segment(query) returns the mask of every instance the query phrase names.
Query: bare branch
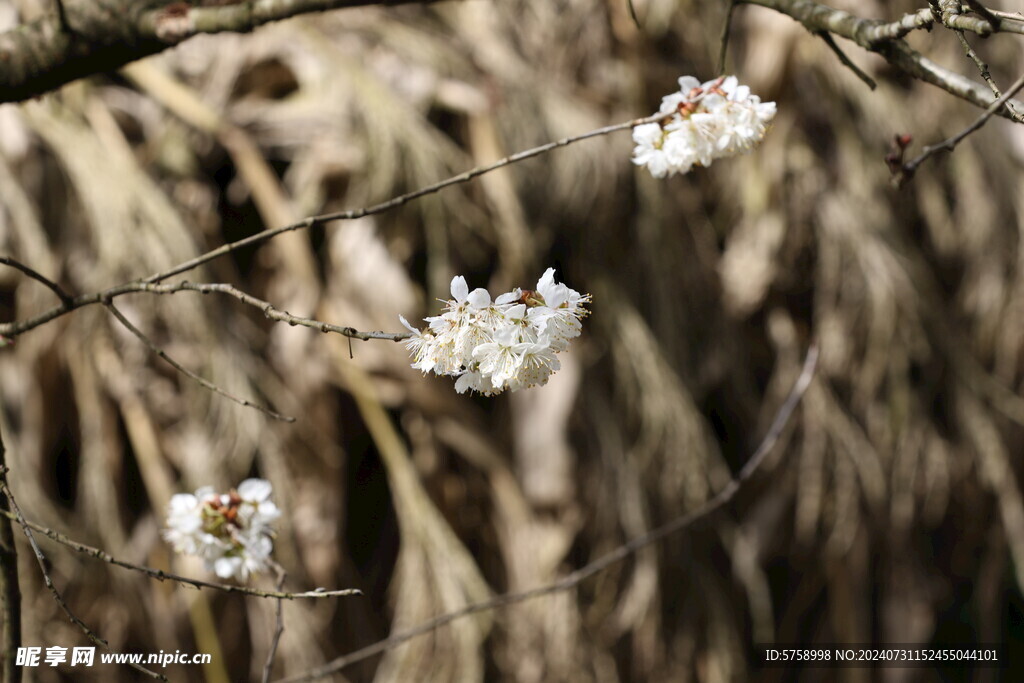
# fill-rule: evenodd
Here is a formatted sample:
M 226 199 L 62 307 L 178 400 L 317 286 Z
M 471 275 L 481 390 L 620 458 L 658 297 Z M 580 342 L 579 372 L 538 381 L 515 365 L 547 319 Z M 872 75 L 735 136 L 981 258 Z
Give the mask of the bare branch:
M 500 595 L 439 617 L 343 656 L 301 675 L 281 679 L 276 683 L 296 683 L 315 680 L 329 676 L 352 664 L 398 646 L 418 636 L 426 634 L 461 618 L 571 589 L 582 582 L 643 549 L 689 527 L 713 514 L 729 503 L 741 487 L 757 470 L 780 437 L 796 407 L 809 386 L 817 364 L 818 352 L 816 345 L 812 345 L 808 352 L 801 371 L 789 395 L 780 408 L 760 445 L 734 479 L 704 505 L 628 542 L 552 584 L 525 591 Z
M 873 91 L 877 86 L 876 82 L 847 56 L 835 42 L 830 33 L 822 31 L 817 33 L 836 55 L 842 64 L 848 68 Z
M 311 318 L 296 316 L 276 308 L 272 304 L 244 292 L 229 284 L 217 283 L 204 284 L 185 281 L 169 285 L 154 285 L 139 283 L 137 291 L 158 294 L 172 294 L 184 291 L 192 291 L 206 294 L 213 293 L 220 293 L 229 295 L 248 305 L 258 308 L 269 319 L 286 323 L 292 326 L 302 326 L 314 329 L 324 333 L 335 333 L 351 338 L 365 341 L 370 339 L 392 341 L 401 341 L 412 336 L 410 332 L 392 333 L 380 331 L 359 331 L 349 327 L 335 325 Z
M 0 336 L 13 338 L 84 306 L 102 303 L 129 292 L 152 291 L 159 293 L 156 289 L 147 289 L 145 285 L 158 283 L 171 277 L 186 272 L 243 247 L 263 243 L 283 233 L 314 227 L 335 220 L 349 220 L 382 213 L 424 196 L 435 193 L 448 187 L 464 183 L 484 174 L 577 142 L 665 119 L 663 113 L 608 126 L 525 150 L 491 163 L 366 208 L 335 212 L 307 218 L 297 223 L 264 231 L 222 246 L 165 271 L 151 275 L 143 279 L 116 286 L 100 292 L 76 297 L 67 304 L 56 307 L 25 320 L 0 324 Z M 316 328 L 326 332 L 334 332 L 358 339 L 381 339 L 398 340 L 408 335 L 374 332 L 360 332 L 347 327 L 328 326 L 324 330 L 325 323 L 283 314 L 282 321 Z M 270 305 L 250 297 L 261 304 Z
M 273 664 L 284 628 L 283 615 L 283 605 L 282 601 L 279 597 L 276 601 L 275 612 L 275 626 L 266 661 L 263 670 L 262 683 L 269 683 L 272 672 Z M 277 588 L 280 592 L 288 576 L 282 567 L 274 562 L 274 568 L 278 575 Z
M 994 102 L 969 126 L 950 138 L 934 145 L 926 146 L 920 155 L 905 164 L 901 167 L 897 181 L 900 185 L 912 178 L 919 165 L 931 156 L 941 151 L 951 151 L 966 137 L 979 129 L 1020 90 L 1024 87 L 1024 74 L 1011 87 L 1005 94 Z
M 286 416 L 242 398 L 237 397 L 188 369 L 172 358 L 132 323 L 108 300 L 103 303 L 119 322 L 150 349 L 155 354 L 184 375 L 190 378 L 205 388 L 234 402 L 245 407 L 253 408 L 272 418 L 286 422 L 295 422 L 295 417 Z
M 976 65 L 982 78 L 989 86 L 994 96 L 998 98 L 1003 95 L 994 81 L 989 70 L 988 64 L 984 62 L 970 44 L 962 30 L 954 30 L 966 54 Z M 1005 105 L 1009 114 L 1014 121 L 1020 123 L 1024 123 L 1024 116 L 1018 111 L 1009 102 Z
M 14 268 L 22 272 L 31 278 L 41 283 L 51 290 L 61 301 L 63 305 L 68 305 L 72 299 L 56 282 L 42 275 L 32 268 L 22 263 L 11 257 L 4 256 L 0 256 L 0 264 L 6 265 Z
M 1019 11 L 1014 13 L 989 9 L 986 11 L 991 15 L 998 18 L 1016 22 L 1024 22 L 1024 15 Z
M 729 38 L 732 20 L 736 5 L 736 0 L 729 0 L 720 36 L 719 45 L 719 53 L 717 65 L 717 75 L 721 76 L 725 74 L 725 68 Z
M 936 21 L 930 9 L 924 9 L 893 23 L 866 19 L 807 0 L 736 0 L 744 3 L 765 7 L 785 14 L 800 22 L 811 33 L 827 32 L 853 41 L 863 48 L 878 54 L 895 67 L 913 77 L 937 86 L 981 108 L 987 107 L 994 99 L 984 86 L 936 64 L 913 49 L 900 38 L 913 29 L 930 27 Z M 949 27 L 991 34 L 991 24 L 981 19 L 957 15 L 950 19 Z M 1024 27 L 1004 20 L 998 30 L 1020 33 L 1024 31 Z M 999 116 L 1010 117 L 1007 111 L 1000 111 Z M 1024 104 L 1014 101 L 1013 106 L 1024 107 Z

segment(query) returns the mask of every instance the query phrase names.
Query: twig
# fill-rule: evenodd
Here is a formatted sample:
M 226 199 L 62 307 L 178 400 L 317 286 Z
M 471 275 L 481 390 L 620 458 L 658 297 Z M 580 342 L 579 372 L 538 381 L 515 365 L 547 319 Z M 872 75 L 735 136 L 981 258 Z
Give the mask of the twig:
M 300 675 L 281 679 L 276 683 L 296 683 L 314 680 L 331 675 L 352 664 L 398 646 L 418 636 L 426 634 L 461 618 L 574 588 L 585 580 L 645 548 L 706 518 L 729 503 L 743 484 L 753 475 L 777 441 L 806 390 L 813 376 L 817 362 L 818 352 L 816 345 L 812 345 L 808 352 L 801 371 L 788 397 L 780 408 L 761 443 L 736 477 L 704 505 L 624 544 L 605 555 L 549 585 L 520 592 L 503 594 L 438 617 L 336 659 L 327 664 Z
M 17 559 L 17 553 L 11 521 L 5 517 L 0 523 L 0 596 L 3 624 L 2 640 L 0 640 L 3 650 L 0 672 L 3 680 L 9 683 L 20 683 L 22 676 L 22 668 L 16 665 L 16 653 L 22 641 L 21 620 L 21 597 Z M 0 433 L 0 482 L 6 482 L 6 472 L 5 447 Z M 10 503 L 0 490 L 0 509 L 6 510 Z
M 983 61 L 967 40 L 963 30 L 954 30 L 966 54 L 976 65 L 982 78 L 989 86 L 996 98 L 1002 97 L 1002 93 L 992 78 L 988 65 Z M 1024 118 L 1009 101 L 1005 105 L 1008 112 L 1015 122 L 1024 123 Z
M 32 268 L 22 263 L 11 257 L 0 256 L 0 263 L 16 269 L 46 286 L 59 298 L 63 305 L 68 306 L 73 298 L 65 292 L 56 282 L 42 275 Z
M 125 317 L 119 309 L 109 300 L 103 303 L 119 322 L 150 349 L 155 354 L 184 375 L 190 378 L 205 388 L 234 402 L 245 407 L 253 408 L 272 418 L 286 422 L 295 422 L 296 418 L 281 414 L 245 399 L 239 398 L 183 366 L 171 357 Z
M 257 308 L 269 319 L 286 323 L 292 326 L 302 326 L 314 329 L 324 333 L 336 333 L 351 338 L 365 341 L 372 339 L 398 342 L 411 337 L 413 333 L 407 332 L 394 333 L 379 331 L 359 331 L 347 326 L 339 326 L 311 318 L 292 315 L 286 311 L 281 311 L 268 302 L 244 292 L 229 284 L 219 283 L 193 283 L 184 281 L 170 285 L 155 285 L 140 283 L 134 291 L 158 294 L 172 294 L 184 291 L 193 291 L 205 294 L 218 293 L 229 295 L 250 306 Z
M 986 9 L 988 13 L 993 16 L 1002 19 L 1019 22 L 1024 22 L 1024 15 L 1019 11 L 1014 13 L 990 9 Z
M 876 82 L 847 56 L 836 43 L 829 32 L 825 31 L 818 31 L 817 34 L 828 46 L 836 55 L 843 65 L 848 68 L 872 90 L 875 90 L 877 86 Z
M 661 121 L 664 117 L 663 113 L 600 128 L 575 136 L 565 138 L 516 153 L 495 162 L 482 166 L 369 207 L 335 212 L 309 217 L 297 223 L 281 227 L 269 229 L 215 249 L 168 270 L 145 278 L 142 282 L 157 283 L 175 275 L 181 274 L 238 249 L 264 242 L 282 233 L 314 227 L 333 220 L 351 220 L 382 213 L 401 206 L 421 197 L 429 195 L 451 186 L 465 183 L 479 176 L 504 167 L 580 141 L 635 127 L 639 125 Z
M 736 4 L 736 0 L 729 0 L 719 42 L 720 47 L 717 65 L 717 74 L 720 76 L 725 75 L 725 64 L 732 20 Z
M 52 540 L 77 552 L 112 565 L 140 573 L 159 581 L 170 581 L 200 589 L 209 589 L 264 598 L 276 598 L 288 600 L 305 599 L 325 599 L 339 597 L 361 596 L 362 592 L 357 589 L 328 590 L 318 589 L 312 591 L 294 592 L 269 591 L 237 585 L 208 582 L 160 570 L 118 559 L 99 549 L 74 540 L 54 530 L 26 519 L 24 524 L 33 530 L 43 534 Z M 0 516 L 21 523 L 21 520 L 15 513 L 0 509 Z
M 273 665 L 276 654 L 281 637 L 284 631 L 283 614 L 283 605 L 282 601 L 279 597 L 276 601 L 275 614 L 275 629 L 272 638 L 267 658 L 264 667 L 262 679 L 262 683 L 269 683 Z M 278 575 L 277 587 L 278 591 L 282 590 L 287 575 L 283 568 L 275 562 L 274 568 Z
M 21 526 L 29 542 L 41 571 L 45 584 L 55 601 L 72 623 L 76 625 L 91 642 L 100 647 L 111 649 L 108 642 L 99 637 L 80 619 L 73 613 L 54 584 L 46 568 L 46 559 L 35 539 L 32 529 L 25 519 L 8 485 L 6 475 L 7 468 L 5 466 L 0 472 L 0 492 L 5 496 L 15 518 Z M 143 673 L 152 678 L 167 681 L 166 677 L 135 663 L 127 662 L 127 665 Z
M 954 136 L 934 145 L 925 146 L 921 154 L 903 165 L 896 182 L 901 185 L 912 178 L 919 165 L 931 156 L 941 151 L 951 151 L 965 138 L 982 127 L 996 111 L 1003 107 L 1014 95 L 1024 87 L 1024 75 L 1022 75 L 1005 93 L 991 104 L 973 123 Z
M 222 246 L 165 271 L 95 293 L 76 297 L 67 304 L 47 310 L 29 319 L 0 324 L 0 336 L 15 337 L 81 307 L 100 303 L 125 293 L 144 291 L 147 284 L 156 284 L 171 277 L 185 272 L 244 247 L 262 243 L 283 233 L 314 227 L 335 220 L 349 220 L 382 213 L 424 196 L 432 194 L 451 186 L 465 183 L 481 175 L 577 142 L 646 124 L 664 120 L 664 114 L 655 115 L 608 126 L 525 150 L 499 160 L 366 208 L 335 212 L 309 217 L 297 223 L 264 231 Z M 396 340 L 404 337 L 386 333 L 362 333 L 349 328 L 329 326 L 324 331 L 335 332 L 358 339 L 387 339 Z M 305 324 L 299 320 L 313 321 L 294 318 L 294 324 Z M 291 324 L 293 319 L 283 319 Z

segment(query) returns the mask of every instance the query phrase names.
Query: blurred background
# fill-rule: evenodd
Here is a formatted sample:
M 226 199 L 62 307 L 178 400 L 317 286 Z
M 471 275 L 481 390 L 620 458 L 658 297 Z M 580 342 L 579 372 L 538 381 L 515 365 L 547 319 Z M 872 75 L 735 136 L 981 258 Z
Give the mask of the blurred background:
M 755 643 L 1019 643 L 1024 635 L 1024 514 L 1019 477 L 1024 418 L 1024 128 L 995 119 L 956 150 L 925 163 L 911 184 L 894 190 L 884 160 L 894 133 L 913 134 L 912 153 L 969 125 L 980 111 L 846 44 L 849 55 L 879 83 L 873 92 L 802 26 L 769 10 L 744 5 L 735 13 L 726 69 L 780 110 L 763 145 L 752 154 L 659 182 L 631 164 L 629 132 L 578 143 L 373 218 L 335 223 L 236 252 L 182 277 L 231 283 L 292 313 L 362 329 L 402 330 L 397 318 L 436 315 L 454 274 L 494 292 L 533 285 L 545 269 L 594 299 L 583 333 L 548 386 L 494 398 L 458 396 L 450 379 L 420 376 L 398 343 L 362 342 L 272 323 L 232 298 L 186 294 L 118 298 L 121 311 L 171 356 L 227 390 L 300 418 L 288 425 L 214 395 L 170 368 L 98 306 L 84 309 L 25 334 L 0 352 L 0 417 L 13 490 L 28 517 L 124 560 L 209 579 L 201 564 L 171 554 L 159 536 L 169 496 L 207 485 L 225 489 L 252 475 L 268 478 L 282 511 L 274 555 L 288 572 L 288 590 L 358 587 L 364 597 L 286 603 L 275 676 L 295 675 L 435 616 L 498 593 L 541 586 L 711 498 L 748 459 L 792 384 L 811 339 L 821 344 L 819 372 L 772 455 L 725 514 L 649 548 L 567 592 L 465 619 L 335 674 L 338 681 L 862 681 L 1013 680 L 1008 669 L 761 669 Z M 681 75 L 714 78 L 725 3 L 634 0 L 639 27 L 624 0 L 470 1 L 309 14 L 243 35 L 199 36 L 171 51 L 23 104 L 0 106 L 0 249 L 82 294 L 159 271 L 231 240 L 316 213 L 365 206 L 535 145 L 652 113 Z M 258 681 L 273 631 L 274 602 L 156 582 L 41 540 L 55 582 L 76 614 L 118 652 L 212 652 L 212 666 L 168 667 L 172 681 Z M 88 646 L 51 597 L 19 532 L 25 645 Z M 13 269 L 0 269 L 0 320 L 23 319 L 55 304 L 53 294 Z M 912 36 L 911 44 L 944 66 L 978 79 L 954 34 L 937 30 Z M 1005 87 L 1024 65 L 1017 36 L 971 40 Z M 138 680 L 136 671 L 100 666 L 24 669 L 34 680 Z M 896 19 L 922 3 L 845 1 L 832 4 L 869 17 Z M 50 9 L 36 0 L 0 0 L 3 29 Z

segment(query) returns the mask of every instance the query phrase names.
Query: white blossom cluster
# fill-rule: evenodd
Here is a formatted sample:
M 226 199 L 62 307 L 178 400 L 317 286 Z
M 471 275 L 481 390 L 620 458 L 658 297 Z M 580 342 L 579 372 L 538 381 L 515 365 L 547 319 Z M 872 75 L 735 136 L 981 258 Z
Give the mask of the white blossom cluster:
M 591 298 L 554 281 L 554 268 L 549 268 L 539 280 L 535 290 L 515 289 L 492 300 L 488 290 L 479 288 L 470 292 L 464 276 L 456 276 L 451 283 L 452 300 L 446 301 L 446 309 L 441 315 L 424 319 L 429 325 L 423 332 L 413 327 L 400 315 L 401 321 L 414 335 L 405 342 L 414 360 L 411 366 L 424 372 L 457 377 L 455 388 L 460 393 L 470 390 L 487 395 L 496 395 L 507 389 L 511 391 L 546 383 L 550 375 L 561 367 L 556 354 L 567 349 L 571 340 L 581 334 L 581 320 L 589 313 L 584 306 Z
M 663 98 L 660 111 L 666 117 L 662 122 L 639 125 L 633 129 L 634 148 L 633 163 L 647 167 L 655 178 L 687 173 L 694 166 L 707 167 L 716 159 L 747 152 L 760 142 L 776 112 L 776 103 L 762 102 L 758 96 L 751 94 L 749 87 L 740 85 L 734 75 L 702 83 L 690 75 L 679 79 L 680 90 Z
M 197 556 L 204 560 L 208 569 L 220 577 L 245 581 L 251 573 L 257 573 L 269 569 L 273 533 L 272 524 L 281 514 L 271 499 L 272 485 L 264 479 L 247 479 L 229 493 L 219 494 L 211 487 L 204 487 L 191 494 L 178 494 L 173 496 L 168 504 L 166 528 L 163 533 L 164 538 L 177 552 Z

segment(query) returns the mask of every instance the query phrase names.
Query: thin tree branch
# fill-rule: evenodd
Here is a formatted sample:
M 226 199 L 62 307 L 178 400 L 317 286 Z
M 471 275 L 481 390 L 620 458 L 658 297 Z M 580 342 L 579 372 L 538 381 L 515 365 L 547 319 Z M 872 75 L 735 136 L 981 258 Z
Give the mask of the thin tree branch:
M 22 669 L 16 665 L 16 653 L 22 642 L 21 619 L 21 596 L 18 570 L 17 553 L 11 521 L 5 517 L 0 523 L 0 610 L 2 610 L 3 628 L 0 640 L 3 650 L 0 672 L 3 680 L 9 683 L 20 683 L 22 676 Z M 5 446 L 0 432 L 0 481 L 6 489 L 6 473 Z M 11 504 L 0 489 L 0 509 L 6 510 Z
M 181 373 L 193 380 L 203 387 L 236 403 L 245 407 L 253 408 L 272 418 L 286 422 L 295 422 L 296 418 L 281 414 L 245 399 L 240 398 L 228 392 L 217 385 L 183 366 L 171 357 L 125 317 L 122 312 L 109 300 L 103 303 L 118 321 L 130 332 L 141 341 L 155 354 Z
M 9 487 L 6 475 L 7 467 L 3 466 L 0 470 L 0 493 L 6 498 L 14 517 L 21 526 L 29 542 L 41 571 L 45 584 L 55 601 L 71 622 L 76 625 L 93 644 L 106 649 L 111 650 L 109 643 L 98 636 L 79 618 L 72 611 L 53 582 L 46 567 L 46 559 L 35 539 L 32 529 L 25 519 Z M 137 664 L 128 662 L 128 666 L 141 672 L 152 678 L 167 681 L 166 677 Z M 2 511 L 7 514 L 6 510 Z
M 1024 22 L 1024 15 L 1019 11 L 1014 13 L 989 9 L 986 11 L 991 15 L 998 18 L 1016 22 Z
M 263 670 L 262 683 L 269 683 L 272 672 L 273 664 L 280 641 L 282 635 L 284 631 L 283 612 L 283 602 L 279 597 L 276 601 L 275 612 L 275 626 L 266 661 Z M 287 575 L 283 568 L 275 562 L 274 567 L 278 575 L 277 587 L 278 591 L 282 590 Z
M 587 579 L 645 548 L 687 528 L 713 514 L 728 504 L 747 480 L 754 474 L 778 440 L 811 381 L 817 364 L 818 352 L 816 345 L 811 345 L 801 371 L 789 395 L 780 408 L 760 445 L 734 479 L 704 505 L 628 542 L 552 584 L 525 591 L 500 595 L 488 600 L 473 604 L 439 617 L 343 656 L 301 675 L 281 679 L 276 683 L 298 683 L 327 677 L 352 664 L 396 647 L 416 637 L 429 633 L 458 619 L 574 588 Z
M 328 590 L 318 589 L 312 591 L 294 592 L 268 591 L 238 585 L 215 583 L 183 576 L 118 559 L 99 549 L 74 540 L 54 530 L 26 519 L 24 523 L 29 529 L 43 534 L 50 539 L 77 552 L 118 567 L 143 574 L 158 581 L 170 581 L 200 589 L 208 589 L 263 598 L 272 598 L 289 600 L 304 599 L 326 599 L 340 597 L 361 596 L 362 592 L 357 589 Z M 21 523 L 21 519 L 13 512 L 0 509 L 0 517 Z
M 941 151 L 951 151 L 965 138 L 979 129 L 1020 90 L 1024 87 L 1024 75 L 1022 75 L 1003 95 L 994 102 L 970 125 L 952 137 L 934 145 L 925 146 L 920 155 L 902 165 L 896 182 L 901 185 L 912 178 L 919 165 L 931 156 Z
M 244 247 L 263 243 L 283 233 L 314 227 L 335 220 L 349 220 L 382 213 L 443 189 L 468 182 L 481 175 L 577 142 L 631 128 L 639 125 L 664 120 L 664 113 L 608 126 L 525 150 L 491 163 L 366 208 L 335 212 L 309 217 L 298 223 L 266 230 L 222 246 L 167 270 L 142 279 L 116 286 L 96 293 L 75 297 L 68 304 L 52 308 L 29 319 L 0 324 L 0 336 L 13 338 L 84 306 L 102 303 L 129 292 L 148 291 L 144 285 L 158 283 L 171 277 L 185 272 Z M 360 339 L 384 339 L 397 340 L 403 338 L 398 335 L 380 332 L 359 332 L 352 329 L 333 326 L 323 329 L 319 324 L 308 326 Z M 305 324 L 299 320 L 314 322 L 308 319 L 282 319 L 288 323 Z
M 717 65 L 717 75 L 721 76 L 725 75 L 725 66 L 729 39 L 732 20 L 736 5 L 736 0 L 728 0 L 728 6 L 726 10 L 726 14 L 722 28 L 719 41 L 719 53 Z
M 873 91 L 877 86 L 876 82 L 847 56 L 835 42 L 830 33 L 820 30 L 817 34 L 828 46 L 836 55 L 842 64 L 848 68 Z
M 296 316 L 276 308 L 270 303 L 244 292 L 229 284 L 217 283 L 193 283 L 185 281 L 169 285 L 138 283 L 136 291 L 163 295 L 187 291 L 199 292 L 204 294 L 219 293 L 228 295 L 250 306 L 257 308 L 269 319 L 295 326 L 302 326 L 314 329 L 324 333 L 336 333 L 350 338 L 364 341 L 372 339 L 398 342 L 411 337 L 413 333 L 407 332 L 394 333 L 379 331 L 359 331 L 349 327 L 335 325 L 311 318 Z
M 998 98 L 1003 95 L 992 77 L 987 63 L 983 61 L 967 40 L 964 31 L 960 30 L 954 30 L 968 58 L 974 62 L 982 78 L 988 85 L 994 96 Z M 1009 102 L 1005 105 L 1008 112 L 1015 122 L 1024 123 L 1024 117 Z
M 4 256 L 0 256 L 0 263 L 16 269 L 33 279 L 41 283 L 51 290 L 65 306 L 71 302 L 72 297 L 63 290 L 60 285 L 39 273 L 35 270 L 11 257 Z

